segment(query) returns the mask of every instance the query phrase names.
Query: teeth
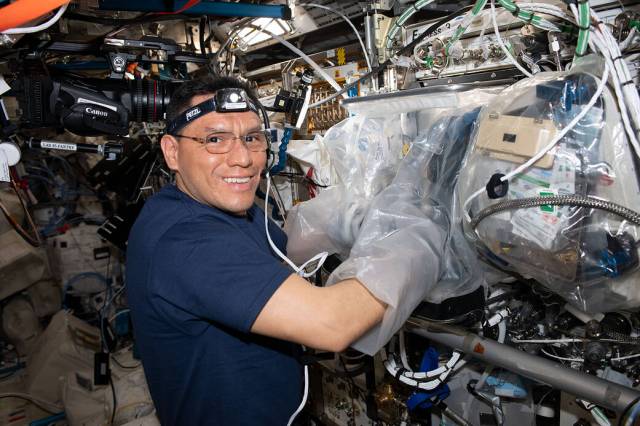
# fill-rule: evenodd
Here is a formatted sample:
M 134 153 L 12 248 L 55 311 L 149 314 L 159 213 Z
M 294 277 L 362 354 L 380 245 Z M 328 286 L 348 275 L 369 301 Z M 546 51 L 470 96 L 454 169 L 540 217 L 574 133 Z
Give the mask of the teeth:
M 224 178 L 224 181 L 228 183 L 248 183 L 250 179 L 249 177 L 242 178 L 238 178 L 228 177 L 229 178 Z

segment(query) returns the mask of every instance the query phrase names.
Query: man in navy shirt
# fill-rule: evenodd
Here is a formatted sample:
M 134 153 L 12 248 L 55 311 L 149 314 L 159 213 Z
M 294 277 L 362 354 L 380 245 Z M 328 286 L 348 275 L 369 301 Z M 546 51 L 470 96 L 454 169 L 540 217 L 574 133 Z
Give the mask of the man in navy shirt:
M 175 172 L 176 184 L 165 187 L 146 203 L 130 234 L 127 253 L 127 284 L 134 328 L 151 394 L 162 425 L 285 425 L 300 402 L 303 387 L 302 370 L 297 358 L 299 344 L 323 350 L 340 352 L 382 319 L 386 307 L 358 281 L 352 278 L 326 288 L 315 287 L 283 265 L 268 244 L 261 211 L 254 203 L 254 197 L 267 161 L 267 142 L 258 110 L 258 100 L 246 85 L 231 77 L 185 82 L 173 96 L 167 112 L 168 131 L 160 143 L 168 167 Z M 278 228 L 270 224 L 270 235 L 280 250 L 284 251 L 287 236 Z M 228 112 L 222 109 L 223 100 L 233 107 L 246 102 L 250 108 L 240 112 Z

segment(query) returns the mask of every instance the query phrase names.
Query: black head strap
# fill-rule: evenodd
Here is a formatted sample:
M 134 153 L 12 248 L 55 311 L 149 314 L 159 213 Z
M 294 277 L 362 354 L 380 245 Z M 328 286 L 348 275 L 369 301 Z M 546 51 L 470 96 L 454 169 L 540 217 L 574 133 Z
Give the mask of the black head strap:
M 231 112 L 238 112 L 253 111 L 260 116 L 259 107 L 249 98 L 244 90 L 235 88 L 227 88 L 225 89 L 220 89 L 215 93 L 214 97 L 189 108 L 186 110 L 175 119 L 167 123 L 167 134 L 174 134 L 187 125 L 202 116 L 211 112 L 218 112 L 222 113 Z

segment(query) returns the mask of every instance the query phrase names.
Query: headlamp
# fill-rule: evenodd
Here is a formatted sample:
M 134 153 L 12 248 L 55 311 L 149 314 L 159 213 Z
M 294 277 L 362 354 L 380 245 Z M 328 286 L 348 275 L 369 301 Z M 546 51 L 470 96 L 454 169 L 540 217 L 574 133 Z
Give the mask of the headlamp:
M 244 90 L 239 88 L 224 88 L 216 91 L 214 97 L 189 108 L 172 121 L 167 123 L 167 134 L 174 134 L 187 125 L 202 116 L 211 112 L 217 112 L 221 113 L 253 111 L 260 116 L 261 106 L 252 101 Z M 266 126 L 267 129 L 269 123 L 265 122 Z M 265 118 L 263 113 L 263 120 Z

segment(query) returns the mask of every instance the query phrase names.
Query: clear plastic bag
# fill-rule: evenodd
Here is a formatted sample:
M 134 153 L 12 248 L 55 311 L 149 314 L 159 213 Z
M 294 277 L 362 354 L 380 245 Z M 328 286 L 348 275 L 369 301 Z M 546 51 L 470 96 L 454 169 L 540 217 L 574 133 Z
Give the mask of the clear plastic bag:
M 458 108 L 454 114 L 451 110 L 430 111 L 427 117 L 417 117 L 416 138 L 407 156 L 402 162 L 392 183 L 373 200 L 348 259 L 335 270 L 328 280 L 328 285 L 354 276 L 377 297 L 389 306 L 382 322 L 351 346 L 370 355 L 377 352 L 403 324 L 422 300 L 438 304 L 446 299 L 472 292 L 485 283 L 481 269 L 473 249 L 464 238 L 455 202 L 454 187 L 457 180 L 460 164 L 467 147 L 470 132 L 478 112 L 478 108 L 462 113 Z
M 404 134 L 397 116 L 372 118 L 357 116 L 348 118 L 330 129 L 322 140 L 330 156 L 334 186 L 320 192 L 317 197 L 297 205 L 289 211 L 285 227 L 288 238 L 287 253 L 290 259 L 299 265 L 318 253 L 324 251 L 347 257 L 372 198 L 391 182 L 402 157 L 402 146 L 408 140 Z
M 596 92 L 599 82 L 599 63 L 593 59 L 587 59 L 567 73 L 541 73 L 508 88 L 482 109 L 474 131 L 473 142 L 466 156 L 458 184 L 459 202 L 466 214 L 464 224 L 467 235 L 483 256 L 497 266 L 532 277 L 579 308 L 589 312 L 601 312 L 640 305 L 640 288 L 638 284 L 638 227 L 640 200 L 635 154 L 629 145 L 614 98 L 607 88 L 582 119 L 547 153 L 532 166 L 509 179 L 508 187 L 499 182 L 501 175 L 507 175 L 537 154 L 582 112 Z
M 415 143 L 400 166 L 394 181 L 374 199 L 362 225 L 361 231 L 347 259 L 330 275 L 327 286 L 348 278 L 356 278 L 375 296 L 388 305 L 382 321 L 351 346 L 370 355 L 375 354 L 403 324 L 412 312 L 438 281 L 442 256 L 447 239 L 448 217 L 442 206 L 433 205 L 428 201 L 429 182 L 427 176 L 427 166 L 434 153 Z

